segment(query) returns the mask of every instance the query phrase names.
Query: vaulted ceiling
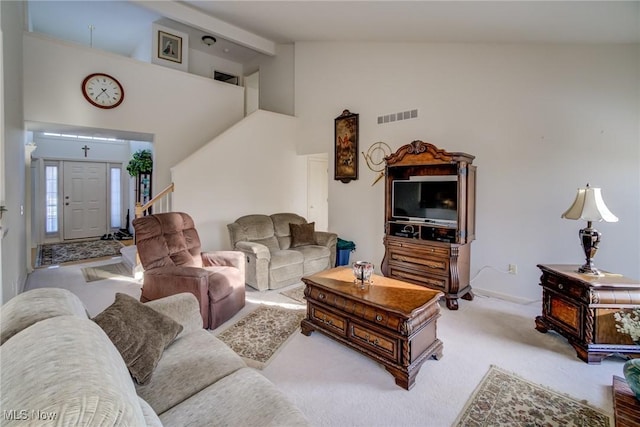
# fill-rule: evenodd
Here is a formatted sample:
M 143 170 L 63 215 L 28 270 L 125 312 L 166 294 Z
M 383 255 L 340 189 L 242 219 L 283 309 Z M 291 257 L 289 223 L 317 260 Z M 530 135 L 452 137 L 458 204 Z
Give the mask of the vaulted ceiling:
M 503 43 L 640 43 L 640 1 L 330 1 L 93 1 L 28 1 L 31 30 L 130 56 L 141 39 L 151 33 L 151 22 L 162 20 L 191 35 L 191 47 L 238 62 L 246 62 L 259 53 L 273 54 L 269 44 L 308 41 Z M 204 33 L 214 35 L 219 41 L 213 46 L 207 46 L 199 41 Z

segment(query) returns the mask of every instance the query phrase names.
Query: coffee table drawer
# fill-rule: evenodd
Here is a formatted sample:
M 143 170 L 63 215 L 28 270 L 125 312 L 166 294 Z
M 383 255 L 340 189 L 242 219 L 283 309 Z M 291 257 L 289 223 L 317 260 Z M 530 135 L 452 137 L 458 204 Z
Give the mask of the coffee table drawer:
M 401 331 L 402 319 L 398 316 L 378 308 L 374 308 L 362 302 L 351 298 L 347 298 L 340 295 L 313 287 L 309 287 L 309 294 L 307 301 L 315 302 L 320 305 L 327 306 L 334 308 L 338 311 L 350 314 L 372 322 L 383 327 L 399 332 Z
M 351 321 L 349 329 L 349 339 L 357 342 L 360 346 L 368 348 L 385 357 L 399 364 L 399 354 L 400 342 L 396 339 L 374 331 L 361 324 Z
M 324 309 L 311 304 L 309 304 L 309 313 L 311 321 L 332 332 L 347 337 L 347 322 L 345 318 L 341 316 Z

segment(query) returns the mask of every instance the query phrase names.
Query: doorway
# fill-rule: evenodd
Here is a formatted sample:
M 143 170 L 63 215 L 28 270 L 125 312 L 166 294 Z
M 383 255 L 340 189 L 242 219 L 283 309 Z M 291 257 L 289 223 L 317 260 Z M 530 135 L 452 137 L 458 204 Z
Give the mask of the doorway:
M 253 73 L 244 77 L 245 97 L 245 116 L 247 116 L 255 111 L 259 109 L 259 70 Z
M 307 216 L 308 222 L 315 222 L 315 230 L 328 231 L 328 162 L 327 155 L 312 155 L 307 158 Z
M 65 161 L 63 169 L 63 231 L 64 239 L 77 239 L 102 236 L 107 231 L 107 182 L 106 177 L 107 163 L 81 162 L 73 162 Z

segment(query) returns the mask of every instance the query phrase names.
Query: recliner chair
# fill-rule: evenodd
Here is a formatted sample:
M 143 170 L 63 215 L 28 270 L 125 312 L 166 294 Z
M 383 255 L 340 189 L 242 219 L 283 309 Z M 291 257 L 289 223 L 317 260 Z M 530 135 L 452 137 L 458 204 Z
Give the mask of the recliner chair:
M 141 301 L 144 302 L 183 292 L 189 292 L 195 295 L 199 302 L 204 328 L 215 329 L 245 306 L 245 265 L 244 256 L 241 252 L 229 251 L 201 252 L 201 243 L 192 218 L 187 213 L 171 212 L 150 215 L 133 220 L 137 249 L 144 271 Z

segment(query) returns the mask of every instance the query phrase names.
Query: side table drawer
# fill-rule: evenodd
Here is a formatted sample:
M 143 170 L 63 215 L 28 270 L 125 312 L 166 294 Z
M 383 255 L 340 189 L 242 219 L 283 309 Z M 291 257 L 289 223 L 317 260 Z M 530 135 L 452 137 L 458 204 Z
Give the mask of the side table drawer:
M 546 279 L 543 284 L 546 288 L 553 290 L 566 296 L 575 298 L 588 303 L 589 301 L 588 290 L 585 288 L 562 277 L 550 274 L 546 276 Z
M 312 322 L 317 324 L 325 329 L 346 337 L 347 333 L 347 320 L 341 316 L 324 309 L 311 304 L 310 303 L 309 308 L 310 317 Z
M 360 346 L 368 348 L 386 358 L 398 363 L 399 361 L 399 350 L 400 346 L 398 340 L 386 336 L 377 332 L 373 331 L 365 326 L 355 322 L 351 322 L 349 329 L 349 339 L 358 343 Z
M 545 290 L 544 295 L 545 303 L 545 311 L 548 318 L 560 324 L 560 326 L 572 333 L 575 337 L 580 337 L 581 333 L 580 329 L 581 323 L 581 306 L 577 305 L 569 300 L 561 297 L 553 292 Z

